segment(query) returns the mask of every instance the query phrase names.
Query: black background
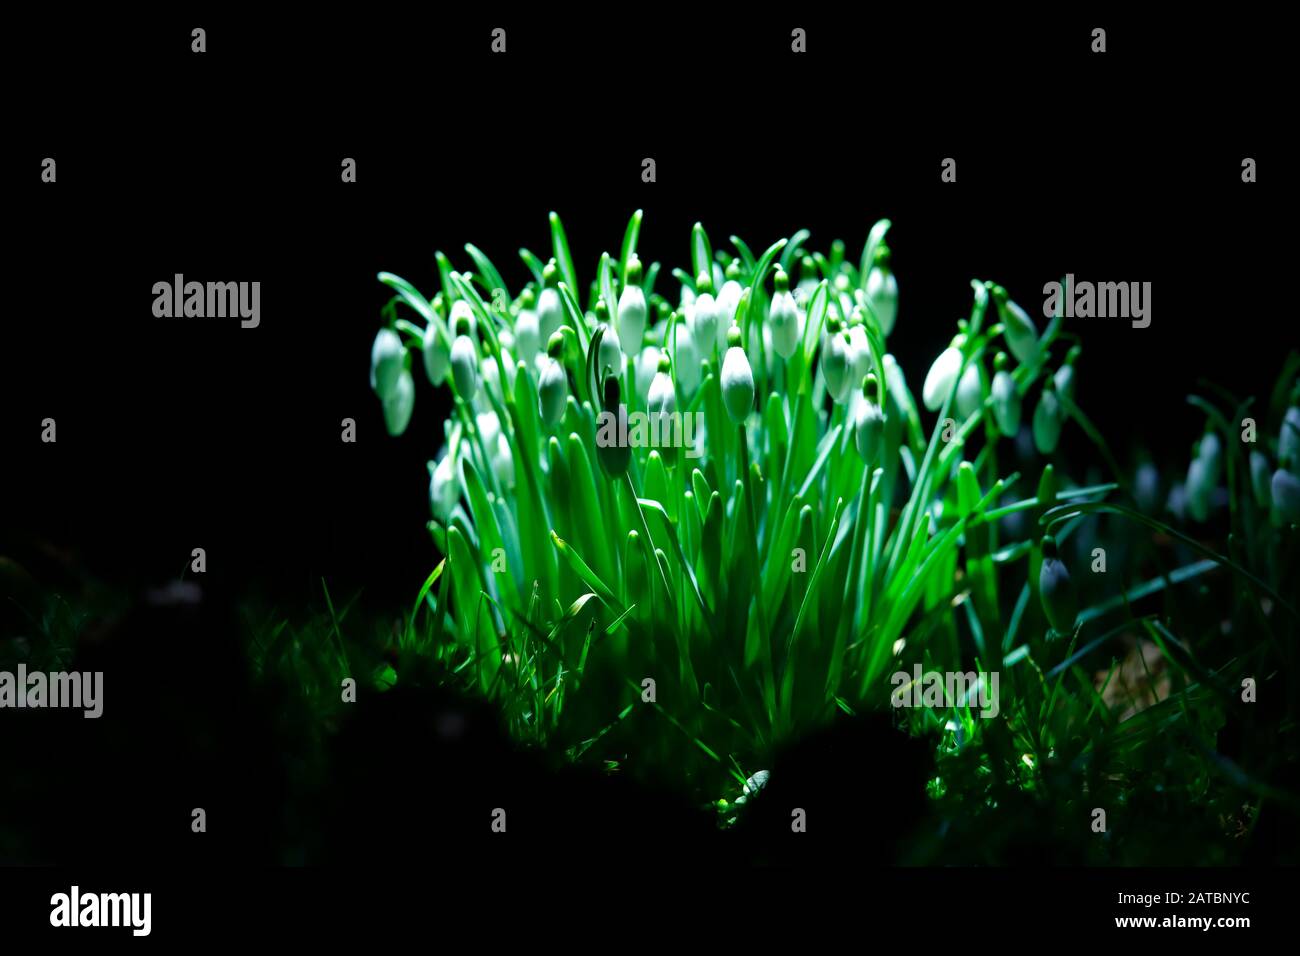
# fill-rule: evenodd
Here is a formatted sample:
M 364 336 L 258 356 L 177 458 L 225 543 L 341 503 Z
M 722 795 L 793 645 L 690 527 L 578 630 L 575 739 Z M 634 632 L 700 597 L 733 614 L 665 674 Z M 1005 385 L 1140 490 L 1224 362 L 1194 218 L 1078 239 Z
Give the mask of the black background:
M 407 435 L 391 441 L 367 381 L 368 351 L 387 293 L 374 274 L 392 270 L 433 296 L 438 248 L 467 270 L 464 242 L 477 243 L 517 289 L 528 277 L 516 249 L 549 255 L 548 210 L 562 215 L 584 285 L 604 250 L 616 251 L 630 212 L 643 207 L 642 259 L 664 263 L 659 290 L 671 291 L 670 268 L 688 261 L 690 225 L 701 219 L 719 248 L 735 233 L 757 250 L 806 226 L 814 250 L 842 237 L 855 259 L 871 222 L 888 215 L 902 306 L 892 345 L 914 389 L 969 307 L 971 277 L 1000 281 L 1037 317 L 1044 283 L 1071 271 L 1080 279 L 1153 282 L 1153 326 L 1139 331 L 1121 321 L 1081 320 L 1080 401 L 1123 458 L 1133 444 L 1182 457 L 1201 428 L 1183 400 L 1202 376 L 1244 393 L 1264 394 L 1295 335 L 1278 292 L 1287 272 L 1279 242 L 1283 172 L 1271 152 L 1278 120 L 1266 29 L 1240 24 L 1135 24 L 1111 16 L 943 19 L 921 26 L 868 11 L 863 18 L 737 15 L 740 20 L 646 12 L 636 24 L 587 16 L 468 18 L 452 15 L 236 22 L 197 14 L 163 23 L 72 24 L 13 35 L 44 77 L 21 95 L 10 182 L 13 242 L 4 359 L 7 528 L 68 548 L 98 573 L 152 585 L 182 573 L 195 546 L 209 553 L 208 583 L 301 597 L 319 593 L 319 578 L 369 600 L 406 602 L 436 560 L 424 528 L 428 460 L 440 446 L 443 399 L 418 376 L 416 411 Z M 151 285 L 178 272 L 198 281 L 262 281 L 262 324 L 153 318 Z M 787 19 L 810 30 L 809 55 L 790 55 Z M 1091 23 L 1109 25 L 1107 54 L 1089 53 Z M 189 52 L 191 22 L 207 24 L 208 53 Z M 508 26 L 507 55 L 489 53 L 490 28 Z M 40 159 L 57 158 L 59 182 L 40 183 Z M 58 445 L 40 443 L 40 420 L 58 420 Z M 1258 160 L 1261 182 L 1241 183 L 1242 157 Z M 357 445 L 339 441 L 344 416 L 360 423 Z M 342 157 L 358 160 L 358 183 L 340 183 Z M 958 183 L 940 183 L 940 161 L 958 159 Z M 640 182 L 642 157 L 656 158 L 658 182 Z
M 887 215 L 900 291 L 899 323 L 890 343 L 914 390 L 970 305 L 970 278 L 998 280 L 1037 317 L 1042 284 L 1070 271 L 1081 279 L 1153 282 L 1153 325 L 1082 320 L 1079 399 L 1123 458 L 1143 447 L 1183 465 L 1202 424 L 1184 400 L 1202 376 L 1242 393 L 1265 394 L 1296 335 L 1289 309 L 1279 130 L 1287 114 L 1277 82 L 1285 36 L 1277 24 L 1220 13 L 1144 24 L 1116 14 L 890 14 L 871 7 L 702 12 L 660 7 L 599 12 L 580 6 L 551 14 L 456 10 L 301 12 L 279 21 L 202 12 L 156 18 L 79 15 L 11 25 L 6 46 L 12 114 L 5 123 L 6 313 L 0 334 L 1 553 L 17 554 L 39 571 L 58 566 L 137 590 L 181 575 L 195 546 L 208 550 L 206 589 L 226 605 L 259 594 L 289 606 L 319 601 L 321 578 L 375 610 L 404 610 L 437 558 L 427 534 L 427 460 L 437 453 L 444 407 L 420 375 L 410 430 L 390 440 L 367 380 L 369 349 L 387 293 L 374 274 L 395 271 L 432 296 L 437 287 L 435 248 L 466 270 L 465 241 L 483 248 L 515 289 L 527 279 L 517 248 L 549 256 L 548 210 L 562 215 L 584 285 L 602 251 L 616 252 L 631 211 L 645 209 L 640 256 L 663 263 L 659 291 L 688 259 L 690 225 L 703 220 L 716 249 L 734 232 L 757 250 L 806 226 L 814 250 L 842 237 L 855 260 L 870 224 Z M 262 281 L 261 327 L 245 331 L 238 322 L 153 318 L 151 285 L 180 271 L 190 280 Z M 238 643 L 228 617 L 217 615 L 153 635 L 217 651 L 216 678 L 231 673 Z M 260 735 L 253 712 L 213 726 L 254 780 L 279 758 L 244 746 Z M 138 681 L 148 684 L 176 664 L 140 652 Z M 809 30 L 809 54 L 789 53 L 791 27 Z M 489 53 L 490 29 L 508 29 L 508 54 Z M 1089 53 L 1090 29 L 1108 28 L 1108 53 Z M 206 27 L 208 53 L 190 53 L 190 29 Z M 1244 156 L 1258 160 L 1260 183 L 1240 182 Z M 42 418 L 58 420 L 58 444 L 40 443 Z M 357 159 L 358 183 L 340 183 L 341 158 Z M 358 420 L 357 444 L 339 441 L 341 418 Z M 39 182 L 43 157 L 58 160 L 58 183 Z M 940 161 L 957 158 L 958 183 L 940 183 Z M 225 856 L 269 838 L 255 826 Z M 644 156 L 656 158 L 658 182 L 640 182 Z M 187 742 L 158 736 L 155 756 Z M 129 852 L 129 833 L 100 847 Z M 50 811 L 79 812 L 71 795 Z M 205 666 L 196 650 L 180 666 Z

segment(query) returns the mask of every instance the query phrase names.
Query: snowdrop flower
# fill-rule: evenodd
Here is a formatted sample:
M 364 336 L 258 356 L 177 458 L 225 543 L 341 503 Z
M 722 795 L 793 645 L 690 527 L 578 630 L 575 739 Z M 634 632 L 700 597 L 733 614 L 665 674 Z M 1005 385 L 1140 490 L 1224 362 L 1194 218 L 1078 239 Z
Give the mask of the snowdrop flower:
M 598 365 L 597 370 L 598 376 L 605 372 L 611 372 L 618 376 L 623 375 L 623 351 L 619 344 L 619 335 L 613 326 L 602 320 L 607 314 L 603 302 L 598 302 L 596 311 L 598 327 L 604 329 L 601 339 L 601 347 L 595 357 Z
M 852 316 L 852 321 L 848 330 L 853 352 L 851 381 L 855 384 L 861 382 L 865 376 L 872 368 L 872 358 L 865 325 L 865 314 L 860 307 L 855 307 Z
M 1256 502 L 1262 509 L 1267 510 L 1272 507 L 1271 484 L 1271 478 L 1268 457 L 1261 452 L 1252 450 L 1249 458 L 1252 488 Z
M 828 392 L 836 404 L 842 404 L 853 388 L 854 348 L 848 332 L 842 328 L 837 317 L 831 316 L 828 321 L 828 330 L 822 346 L 821 372 L 826 384 Z
M 1017 304 L 1008 298 L 1006 290 L 1000 286 L 994 286 L 993 294 L 1004 330 L 1004 336 L 1011 352 L 1021 364 L 1030 364 L 1037 360 L 1039 353 L 1039 344 L 1037 330 L 1027 313 Z
M 724 357 L 721 374 L 721 388 L 725 406 L 733 422 L 743 423 L 753 406 L 755 391 L 754 379 L 751 367 L 744 350 L 740 347 L 741 335 L 739 328 L 733 325 L 728 332 L 728 347 Z
M 770 778 L 770 772 L 766 770 L 760 770 L 746 780 L 742 788 L 742 793 L 736 798 L 734 806 L 743 806 L 752 798 L 756 798 L 767 784 Z
M 1068 351 L 1064 364 L 1055 372 L 1054 379 L 1058 394 L 1068 400 L 1073 401 L 1075 390 L 1075 375 L 1074 364 L 1081 352 L 1081 348 L 1077 344 Z
M 469 322 L 462 316 L 457 320 L 456 335 L 451 351 L 451 362 L 453 378 L 458 394 L 466 401 L 470 401 L 477 394 L 479 382 L 479 357 L 474 341 L 469 337 Z
M 647 407 L 652 429 L 652 434 L 663 435 L 667 418 L 677 409 L 676 396 L 670 371 L 670 359 L 665 352 L 659 359 L 656 373 L 652 380 L 649 390 Z
M 693 394 L 699 385 L 701 378 L 701 357 L 691 329 L 683 317 L 679 314 L 674 325 L 670 317 L 670 326 L 673 330 L 673 341 L 669 347 L 673 350 L 677 381 L 685 397 Z
M 634 371 L 634 385 L 638 398 L 643 402 L 648 399 L 649 389 L 658 368 L 658 362 L 660 351 L 657 347 L 647 345 L 641 351 L 637 358 Z
M 1160 478 L 1159 471 L 1152 462 L 1148 461 L 1138 467 L 1134 484 L 1134 497 L 1141 510 L 1148 513 L 1154 512 L 1158 508 L 1160 500 Z
M 486 448 L 491 448 L 501 431 L 499 419 L 494 411 L 489 410 L 475 414 L 475 423 L 479 437 Z
M 1291 468 L 1300 468 L 1300 406 L 1293 405 L 1286 410 L 1278 441 L 1278 457 L 1280 462 L 1289 462 Z
M 399 436 L 404 433 L 412 415 L 415 391 L 414 380 L 409 370 L 403 369 L 399 375 L 392 392 L 383 402 L 383 408 L 386 426 L 390 436 Z
M 498 432 L 494 443 L 487 446 L 493 449 L 491 462 L 495 475 L 502 486 L 508 490 L 513 489 L 515 482 L 515 476 L 512 452 L 510 444 L 504 433 Z
M 979 362 L 973 361 L 968 364 L 959 381 L 956 394 L 956 404 L 959 416 L 963 419 L 967 419 L 978 412 L 982 405 L 982 391 Z
M 733 261 L 727 269 L 727 278 L 719 292 L 715 302 L 719 320 L 717 331 L 717 344 L 720 351 L 726 347 L 727 333 L 735 319 L 736 311 L 743 293 L 743 288 L 738 280 L 740 273 L 739 262 Z
M 885 337 L 891 334 L 895 324 L 897 308 L 897 282 L 890 268 L 890 251 L 883 241 L 876 248 L 873 258 L 873 263 L 868 274 L 865 289 L 868 304 L 880 324 L 881 332 Z
M 598 432 L 596 447 L 596 456 L 601 467 L 610 478 L 618 478 L 626 474 L 631 462 L 632 449 L 629 443 L 601 438 L 601 431 L 612 426 L 604 424 Z M 621 400 L 620 380 L 612 375 L 604 379 L 602 400 L 603 410 L 611 413 L 617 417 Z
M 511 391 L 515 388 L 519 363 L 508 349 L 503 344 L 502 349 L 502 359 L 505 365 L 505 372 Z
M 857 451 L 864 462 L 869 466 L 873 464 L 879 451 L 884 428 L 884 413 L 879 403 L 880 389 L 874 374 L 866 374 L 862 391 L 864 400 L 857 406 L 854 435 Z
M 477 324 L 474 312 L 468 301 L 464 299 L 458 299 L 452 302 L 448 324 L 450 329 L 456 330 L 462 317 L 468 324 L 468 334 L 476 338 Z
M 930 411 L 936 411 L 940 409 L 957 380 L 963 362 L 962 348 L 965 343 L 965 335 L 959 334 L 953 339 L 951 344 L 937 357 L 928 372 L 922 388 L 923 405 Z
M 433 515 L 439 522 L 445 525 L 449 522 L 451 513 L 460 498 L 460 487 L 453 457 L 447 453 L 431 470 L 430 493 L 430 502 Z
M 800 265 L 800 279 L 796 288 L 795 297 L 800 307 L 806 311 L 810 301 L 820 282 L 818 270 L 815 262 L 811 256 L 803 256 Z
M 697 281 L 696 299 L 694 305 L 694 324 L 693 331 L 696 342 L 703 351 L 706 357 L 712 354 L 719 335 L 719 327 L 721 323 L 721 316 L 712 293 L 712 281 L 705 273 L 701 273 Z
M 1072 633 L 1078 615 L 1077 601 L 1068 570 L 1059 558 L 1054 538 L 1047 536 L 1042 539 L 1042 564 L 1039 577 L 1039 590 L 1042 607 L 1053 629 L 1059 633 L 1067 635 Z
M 1032 429 L 1035 446 L 1041 455 L 1049 455 L 1054 452 L 1059 442 L 1062 424 L 1062 414 L 1053 379 L 1048 378 L 1044 385 L 1043 391 L 1033 416 Z
M 993 399 L 993 410 L 998 429 L 1004 436 L 1014 437 L 1019 430 L 1021 417 L 1021 400 L 1014 379 L 1005 367 L 1008 360 L 1006 353 L 1000 352 L 995 357 L 995 373 L 991 387 Z
M 641 348 L 647 324 L 648 310 L 644 291 L 640 286 L 642 271 L 639 259 L 634 256 L 628 262 L 627 283 L 620 295 L 617 308 L 618 341 L 634 354 Z M 623 368 L 620 363 L 619 372 Z
M 431 321 L 425 329 L 422 346 L 422 352 L 426 373 L 432 385 L 439 386 L 445 381 L 450 370 L 450 354 L 444 338 L 438 335 L 436 325 Z
M 553 258 L 543 270 L 544 287 L 540 295 L 537 308 L 539 341 L 549 341 L 551 336 L 557 331 L 563 322 L 563 308 L 558 290 L 559 271 Z
M 1222 446 L 1217 433 L 1208 430 L 1202 437 L 1195 454 L 1189 465 L 1186 486 L 1187 510 L 1194 520 L 1202 522 L 1208 518 L 1214 492 L 1220 477 L 1222 461 Z
M 505 402 L 504 393 L 501 382 L 501 372 L 495 357 L 488 355 L 482 360 L 482 376 L 480 384 L 480 393 L 486 401 L 486 394 L 489 389 L 500 401 Z M 505 364 L 507 380 L 513 390 L 517 367 L 509 352 L 502 348 L 502 360 Z
M 1189 463 L 1185 487 L 1185 501 L 1188 514 L 1196 521 L 1203 522 L 1208 519 L 1210 507 L 1210 495 L 1214 487 L 1207 481 L 1207 470 L 1205 462 L 1198 457 L 1194 457 Z
M 1205 462 L 1207 470 L 1207 476 L 1212 484 L 1217 485 L 1222 471 L 1222 443 L 1217 433 L 1213 431 L 1206 431 L 1202 437 L 1197 450 L 1197 456 Z
M 774 280 L 775 291 L 771 303 L 769 315 L 773 348 L 782 358 L 787 360 L 792 356 L 800 341 L 801 325 L 799 309 L 789 289 L 789 279 L 786 273 L 777 265 Z
M 372 345 L 370 379 L 371 387 L 382 400 L 386 400 L 393 392 L 397 384 L 399 377 L 405 366 L 405 349 L 398 332 L 386 327 L 379 330 Z
M 856 298 L 851 292 L 849 276 L 842 272 L 835 275 L 832 284 L 835 301 L 842 315 L 851 316 L 858 305 Z
M 547 352 L 548 358 L 541 374 L 538 387 L 540 415 L 547 425 L 555 426 L 564 415 L 568 391 L 566 374 L 563 366 L 559 360 L 564 350 L 564 341 L 561 333 L 556 332 L 549 339 Z
M 1300 523 L 1300 478 L 1285 467 L 1281 467 L 1274 472 L 1271 484 L 1271 496 L 1274 509 L 1278 518 L 1285 523 Z
M 516 353 L 521 361 L 532 362 L 541 349 L 539 318 L 534 306 L 535 300 L 532 289 L 528 287 L 521 296 L 521 307 L 515 323 L 515 341 Z

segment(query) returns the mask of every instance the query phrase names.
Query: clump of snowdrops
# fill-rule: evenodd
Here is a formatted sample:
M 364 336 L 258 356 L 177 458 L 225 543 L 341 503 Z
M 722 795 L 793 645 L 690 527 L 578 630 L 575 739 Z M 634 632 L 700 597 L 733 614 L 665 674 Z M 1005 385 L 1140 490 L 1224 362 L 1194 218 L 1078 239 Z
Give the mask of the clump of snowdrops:
M 921 380 L 920 402 L 888 346 L 896 323 L 937 323 L 940 317 L 909 314 L 891 265 L 887 220 L 874 224 L 856 260 L 838 240 L 825 253 L 808 251 L 804 230 L 756 254 L 738 237 L 716 251 L 699 223 L 689 238 L 689 271 L 639 261 L 640 211 L 633 215 L 617 255 L 604 254 L 584 286 L 575 269 L 560 219 L 552 213 L 549 261 L 521 249 L 531 280 L 513 292 L 480 249 L 466 245 L 471 271 L 459 271 L 439 252 L 441 287 L 430 300 L 397 275 L 379 275 L 394 292 L 371 354 L 371 379 L 392 435 L 406 431 L 419 388 L 447 389 L 453 411 L 430 441 L 428 528 L 441 558 L 420 591 L 402 645 L 407 655 L 433 655 L 498 702 L 518 737 L 641 769 L 668 769 L 713 796 L 747 781 L 778 746 L 841 711 L 888 707 L 891 674 L 907 659 L 952 668 L 999 665 L 1008 603 L 1001 592 L 1008 566 L 1026 583 L 1010 626 L 1051 640 L 1073 633 L 1077 612 L 1074 588 L 1053 539 L 1032 528 L 1021 541 L 1000 541 L 999 518 L 1097 498 L 1115 487 L 1071 488 L 1049 465 L 1028 479 L 1037 491 L 1016 499 L 1020 476 L 1000 468 L 999 449 L 1023 430 L 1041 456 L 1052 456 L 1072 414 L 1078 344 L 1070 348 L 1058 316 L 1041 329 L 1000 285 L 972 280 L 970 310 Z M 598 441 L 604 410 L 700 417 L 689 447 Z M 976 637 L 958 636 L 958 614 Z

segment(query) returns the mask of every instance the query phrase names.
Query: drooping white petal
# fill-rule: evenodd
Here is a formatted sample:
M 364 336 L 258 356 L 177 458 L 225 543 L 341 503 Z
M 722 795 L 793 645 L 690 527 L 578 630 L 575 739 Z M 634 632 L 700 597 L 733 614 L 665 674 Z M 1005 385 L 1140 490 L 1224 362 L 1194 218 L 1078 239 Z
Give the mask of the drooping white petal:
M 877 264 L 872 266 L 868 276 L 865 290 L 868 304 L 880 323 L 882 335 L 887 336 L 891 334 L 895 324 L 897 309 L 897 283 L 892 271 Z
M 444 341 L 437 333 L 436 326 L 431 321 L 426 328 L 423 339 L 422 350 L 424 364 L 427 376 L 433 386 L 441 386 L 445 381 L 450 370 L 450 352 Z
M 414 380 L 409 370 L 403 369 L 400 373 L 391 393 L 383 402 L 383 408 L 386 426 L 390 435 L 399 436 L 404 433 L 412 415 L 415 393 Z
M 538 387 L 540 415 L 547 424 L 553 426 L 558 423 L 564 414 L 568 392 L 566 375 L 562 365 L 556 359 L 548 357 L 542 372 Z
M 742 347 L 733 346 L 726 349 L 721 372 L 721 386 L 723 397 L 729 416 L 737 423 L 743 422 L 753 407 L 755 390 L 752 368 Z
M 397 332 L 389 328 L 383 328 L 377 333 L 372 346 L 370 377 L 371 387 L 381 399 L 387 399 L 393 392 L 404 366 L 404 346 Z
M 940 409 L 957 379 L 962 363 L 962 352 L 955 346 L 949 346 L 935 360 L 928 372 L 922 388 L 923 403 L 928 410 L 936 412 Z
M 618 301 L 617 322 L 618 340 L 623 346 L 634 354 L 639 350 L 643 341 L 648 317 L 647 303 L 643 289 L 639 285 L 629 284 L 623 289 Z
M 453 377 L 459 395 L 467 401 L 474 397 L 478 390 L 480 369 L 478 353 L 473 341 L 466 335 L 458 335 L 453 343 L 451 353 L 451 362 Z

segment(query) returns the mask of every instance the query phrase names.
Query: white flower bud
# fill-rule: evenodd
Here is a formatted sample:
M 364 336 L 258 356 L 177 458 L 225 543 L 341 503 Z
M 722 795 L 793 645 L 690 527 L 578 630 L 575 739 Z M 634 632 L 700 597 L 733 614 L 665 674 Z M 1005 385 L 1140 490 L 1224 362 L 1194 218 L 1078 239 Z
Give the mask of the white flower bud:
M 1046 536 L 1042 542 L 1043 557 L 1039 579 L 1040 600 L 1046 616 L 1053 629 L 1063 635 L 1072 634 L 1078 613 L 1077 600 L 1068 570 L 1058 556 L 1055 540 Z
M 499 419 L 494 411 L 489 410 L 475 414 L 476 427 L 480 438 L 485 448 L 491 449 L 497 437 L 501 433 L 501 429 Z
M 515 345 L 519 359 L 528 362 L 532 362 L 541 349 L 541 342 L 539 319 L 536 311 L 528 308 L 523 308 L 516 319 L 515 330 Z
M 923 404 L 930 411 L 939 411 L 957 380 L 963 360 L 961 347 L 964 343 L 964 336 L 959 335 L 953 341 L 936 359 L 928 371 L 922 390 Z
M 823 342 L 821 361 L 821 372 L 826 384 L 828 392 L 836 404 L 842 404 L 854 388 L 853 374 L 854 362 L 854 348 L 848 333 L 840 328 L 836 320 L 827 333 Z
M 740 346 L 740 331 L 734 325 L 728 334 L 728 348 L 724 357 L 721 373 L 721 388 L 725 406 L 733 422 L 743 423 L 753 407 L 755 392 L 754 378 L 750 364 L 744 351 Z
M 855 426 L 855 444 L 860 457 L 869 466 L 873 464 L 879 452 L 884 426 L 884 413 L 880 406 L 871 397 L 858 404 Z
M 506 378 L 512 391 L 515 387 L 518 368 L 518 362 L 509 350 L 502 346 L 502 357 L 505 367 Z
M 1021 417 L 1021 401 L 1014 379 L 1010 373 L 1004 369 L 999 369 L 994 376 L 991 388 L 993 399 L 993 409 L 999 431 L 1007 437 L 1014 437 L 1019 430 Z
M 800 311 L 789 289 L 788 276 L 778 267 L 775 278 L 775 292 L 771 302 L 769 317 L 773 349 L 784 359 L 788 360 L 793 354 L 799 343 L 802 330 Z
M 657 371 L 660 350 L 653 346 L 645 346 L 638 355 L 635 367 L 635 387 L 638 398 L 643 402 L 647 400 L 650 386 Z
M 1030 364 L 1037 360 L 1039 353 L 1039 343 L 1037 330 L 1027 313 L 1018 304 L 1005 297 L 1005 290 L 995 290 L 995 295 L 1000 317 L 1004 327 L 1004 336 L 1011 352 L 1021 364 Z
M 638 258 L 634 257 L 628 263 L 627 282 L 619 297 L 617 312 L 618 342 L 632 354 L 636 354 L 642 345 L 648 318 L 648 307 L 644 291 L 639 284 L 641 279 L 641 266 Z M 617 370 L 623 370 L 621 364 Z
M 1213 483 L 1208 480 L 1208 469 L 1206 461 L 1198 456 L 1190 460 L 1185 485 L 1185 500 L 1189 515 L 1198 522 L 1203 522 L 1208 519 L 1213 488 Z
M 676 376 L 678 385 L 686 396 L 693 394 L 700 383 L 702 370 L 701 366 L 702 360 L 691 329 L 680 315 L 673 328 L 674 341 L 672 348 L 675 352 Z
M 559 271 L 553 259 L 543 270 L 543 280 L 544 286 L 539 296 L 537 310 L 540 342 L 549 343 L 551 336 L 555 334 L 563 323 L 564 311 L 557 286 L 559 279 Z
M 559 329 L 563 321 L 563 310 L 558 290 L 553 288 L 545 288 L 540 294 L 537 312 L 539 339 L 546 340 Z
M 1278 517 L 1286 523 L 1300 523 L 1300 478 L 1284 468 L 1279 468 L 1274 472 L 1271 484 L 1271 494 L 1273 506 Z
M 399 436 L 404 433 L 412 415 L 415 393 L 414 380 L 409 370 L 403 369 L 399 375 L 391 393 L 383 402 L 383 408 L 386 426 L 390 435 Z
M 1278 439 L 1278 459 L 1281 464 L 1294 470 L 1300 470 L 1300 406 L 1291 406 L 1286 411 Z
M 433 515 L 442 524 L 447 524 L 460 496 L 460 486 L 454 462 L 450 454 L 444 456 L 432 471 L 430 485 L 430 502 Z
M 852 352 L 851 385 L 856 389 L 862 382 L 864 378 L 872 369 L 873 362 L 865 326 L 861 321 L 855 321 L 848 329 Z
M 715 343 L 718 339 L 721 322 L 720 313 L 714 298 L 710 291 L 712 287 L 707 275 L 701 274 L 696 296 L 693 315 L 694 321 L 693 331 L 697 345 L 703 350 L 705 358 L 712 355 Z
M 424 332 L 422 351 L 426 373 L 431 383 L 435 386 L 441 386 L 445 381 L 450 370 L 450 357 L 449 350 L 442 338 L 437 335 L 436 326 L 430 321 Z
M 739 282 L 733 279 L 728 279 L 722 286 L 715 301 L 715 307 L 718 315 L 717 344 L 720 351 L 726 348 L 727 332 L 734 320 L 739 303 L 744 291 Z
M 869 305 L 879 322 L 882 334 L 886 336 L 892 333 L 896 319 L 898 290 L 896 280 L 889 266 L 887 247 L 882 243 L 877 249 L 876 260 L 868 274 L 865 289 L 866 298 Z
M 465 319 L 468 325 L 468 334 L 474 337 L 476 332 L 477 323 L 473 309 L 468 301 L 464 299 L 458 299 L 452 302 L 448 324 L 454 335 L 461 319 Z
M 1217 433 L 1213 431 L 1206 431 L 1203 435 L 1198 447 L 1197 455 L 1206 464 L 1206 477 L 1211 485 L 1217 485 L 1222 473 L 1222 443 Z
M 624 360 L 620 342 L 620 334 L 610 325 L 605 325 L 598 352 L 598 372 L 608 371 L 620 377 L 624 369 Z M 623 314 L 620 307 L 619 325 L 622 325 Z
M 540 415 L 545 423 L 552 426 L 556 425 L 564 415 L 568 390 L 566 372 L 558 358 L 563 354 L 564 344 L 561 333 L 554 333 L 548 344 L 548 357 L 541 373 L 538 387 Z
M 1059 442 L 1062 425 L 1062 410 L 1051 379 L 1048 379 L 1033 416 L 1032 428 L 1035 445 L 1041 455 L 1049 455 L 1054 452 Z
M 405 364 L 405 350 L 401 339 L 397 332 L 389 328 L 383 328 L 377 333 L 372 346 L 370 378 L 371 387 L 381 399 L 386 400 L 393 392 Z
M 651 434 L 664 435 L 665 419 L 675 411 L 677 406 L 676 396 L 670 371 L 669 359 L 666 354 L 659 361 L 656 373 L 652 380 L 648 393 L 647 410 L 653 430 Z
M 1249 459 L 1252 489 L 1257 503 L 1261 508 L 1267 510 L 1272 506 L 1271 488 L 1271 478 L 1268 459 L 1266 455 L 1259 451 L 1251 451 Z
M 512 489 L 515 484 L 515 476 L 512 452 L 510 444 L 504 433 L 498 432 L 494 444 L 495 448 L 492 457 L 492 466 L 498 480 L 505 489 Z
M 458 394 L 466 401 L 472 400 L 478 392 L 480 369 L 478 352 L 474 342 L 464 331 L 458 333 L 452 345 L 451 360 L 453 378 Z M 466 324 L 462 321 L 459 327 L 466 330 Z
M 977 362 L 972 361 L 967 367 L 958 384 L 956 395 L 956 403 L 958 414 L 962 419 L 967 419 L 980 410 L 982 403 L 982 397 L 979 366 Z
M 500 388 L 500 370 L 497 366 L 497 360 L 490 355 L 485 355 L 480 364 L 483 373 L 478 379 L 478 392 L 473 396 L 481 402 L 490 403 L 487 393 L 495 394 L 500 402 L 506 401 L 506 397 Z

